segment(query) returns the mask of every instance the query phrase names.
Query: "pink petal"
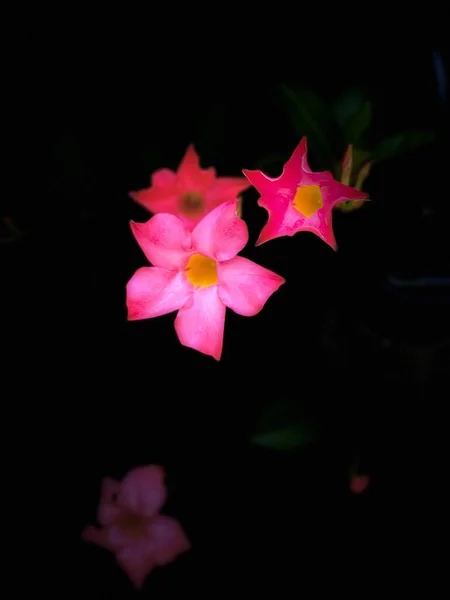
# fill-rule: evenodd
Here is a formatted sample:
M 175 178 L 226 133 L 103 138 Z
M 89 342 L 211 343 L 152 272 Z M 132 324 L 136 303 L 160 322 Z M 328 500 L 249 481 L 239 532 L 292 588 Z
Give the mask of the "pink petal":
M 237 313 L 244 316 L 253 316 L 260 312 L 268 299 L 286 281 L 282 277 L 243 257 L 237 256 L 231 260 L 220 263 L 218 268 L 219 284 L 218 294 L 223 303 Z
M 349 200 L 364 200 L 368 199 L 368 194 L 364 192 L 336 181 L 333 181 L 322 187 L 323 203 L 333 207 L 342 202 Z
M 176 175 L 171 169 L 164 168 L 154 172 L 152 176 L 152 185 L 156 188 L 165 188 L 173 185 L 176 181 Z
M 350 480 L 350 488 L 353 494 L 360 494 L 364 492 L 368 487 L 370 482 L 370 478 L 366 475 L 353 475 Z
M 145 223 L 139 223 L 131 222 L 131 229 L 136 240 L 147 258 L 154 266 L 175 270 L 183 269 L 189 257 L 192 243 L 190 233 L 176 216 L 168 214 L 156 214 Z
M 128 320 L 140 320 L 164 315 L 179 309 L 186 303 L 192 293 L 183 273 L 155 267 L 143 267 L 138 269 L 129 281 L 126 288 L 126 300 L 128 312 Z
M 248 240 L 248 230 L 244 221 L 237 216 L 237 200 L 222 204 L 206 215 L 197 225 L 192 233 L 192 239 L 193 245 L 198 253 L 203 254 L 218 261 L 227 260 L 234 257 L 238 252 L 244 248 Z
M 108 531 L 104 529 L 100 529 L 92 526 L 87 526 L 83 531 L 81 535 L 82 541 L 93 544 L 113 552 L 115 553 L 116 547 L 111 541 L 108 534 Z
M 250 187 L 250 185 L 247 179 L 242 177 L 231 178 L 225 177 L 220 177 L 215 180 L 213 185 L 206 193 L 206 204 L 209 211 L 223 203 L 228 202 L 235 201 L 240 194 Z
M 225 316 L 226 307 L 218 296 L 217 286 L 213 286 L 203 289 L 196 289 L 191 298 L 179 311 L 175 321 L 175 329 L 181 344 L 213 357 L 219 362 L 222 352 Z
M 308 164 L 307 157 L 307 138 L 304 136 L 284 166 L 282 174 L 279 179 L 278 183 L 283 187 L 291 189 L 294 196 L 296 188 L 300 185 L 310 185 L 315 184 L 320 185 L 334 180 L 331 172 L 312 172 Z
M 118 498 L 118 503 L 139 515 L 146 517 L 150 517 L 156 514 L 166 501 L 167 494 L 164 482 L 164 471 L 160 466 L 153 465 L 134 468 L 123 479 Z
M 116 560 L 118 564 L 128 576 L 136 590 L 140 590 L 142 587 L 147 577 L 156 565 L 155 560 L 151 551 L 151 550 L 146 551 L 141 544 L 135 544 L 122 549 L 116 554 Z
M 185 533 L 177 520 L 167 516 L 160 515 L 151 520 L 149 527 L 149 536 L 152 542 L 153 550 L 153 555 L 158 565 L 162 566 L 171 562 L 181 554 L 190 550 L 191 545 Z
M 286 212 L 287 212 L 290 200 L 285 197 L 272 195 L 270 196 L 262 196 L 258 201 L 258 205 L 266 209 L 268 213 L 268 220 L 261 232 L 255 245 L 258 246 L 268 241 L 284 235 L 293 235 L 292 230 L 287 223 L 286 227 L 284 223 Z
M 114 502 L 120 488 L 120 482 L 108 477 L 104 477 L 101 483 L 101 494 L 100 498 L 101 502 L 109 503 Z
M 262 195 L 269 193 L 277 188 L 273 185 L 279 178 L 272 178 L 266 175 L 260 170 L 250 170 L 244 169 L 243 173 L 248 180 L 255 189 Z
M 97 513 L 97 521 L 103 525 L 107 525 L 112 523 L 116 520 L 122 509 L 115 504 L 109 503 L 100 503 Z
M 132 191 L 128 193 L 129 197 L 152 213 L 162 213 L 177 214 L 179 203 L 179 192 L 177 186 L 176 175 L 167 169 L 162 169 L 153 173 L 151 186 L 137 191 Z
M 201 170 L 199 158 L 192 143 L 187 149 L 178 169 L 177 174 L 179 188 L 185 191 L 192 191 L 205 192 L 213 183 L 215 179 L 216 173 L 214 168 L 202 169 Z

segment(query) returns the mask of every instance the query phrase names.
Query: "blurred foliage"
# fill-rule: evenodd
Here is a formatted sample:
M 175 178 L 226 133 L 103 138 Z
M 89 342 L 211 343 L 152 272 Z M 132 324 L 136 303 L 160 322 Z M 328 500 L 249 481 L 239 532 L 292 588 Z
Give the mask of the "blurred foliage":
M 256 427 L 256 430 L 251 438 L 251 442 L 255 445 L 274 450 L 293 450 L 315 441 L 318 434 L 315 424 L 306 416 L 302 405 L 297 398 L 288 400 L 284 399 L 276 402 L 264 411 Z
M 394 158 L 433 141 L 434 133 L 430 131 L 411 131 L 396 133 L 383 139 L 377 139 L 373 126 L 373 105 L 371 100 L 367 98 L 363 90 L 356 88 L 349 89 L 330 102 L 326 102 L 313 90 L 306 88 L 293 88 L 283 84 L 280 89 L 282 103 L 299 138 L 306 136 L 308 140 L 308 147 L 318 162 L 321 169 L 332 171 L 337 180 L 343 180 L 342 163 L 346 150 L 351 144 L 352 158 L 351 174 L 347 184 L 363 189 L 362 185 L 367 177 L 373 164 L 385 160 Z M 258 167 L 276 166 L 281 169 L 287 157 L 277 153 L 259 160 Z M 340 210 L 347 212 L 360 206 L 364 203 L 354 201 L 337 205 Z

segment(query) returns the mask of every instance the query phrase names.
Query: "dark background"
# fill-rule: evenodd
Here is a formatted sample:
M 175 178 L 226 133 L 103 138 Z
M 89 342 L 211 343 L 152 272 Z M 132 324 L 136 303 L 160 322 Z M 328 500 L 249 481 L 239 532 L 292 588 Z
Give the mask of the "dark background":
M 34 36 L 24 69 L 9 96 L 16 110 L 3 116 L 12 133 L 1 215 L 11 217 L 24 234 L 20 241 L 2 246 L 2 329 L 6 357 L 2 394 L 11 416 L 15 459 L 11 461 L 12 509 L 17 510 L 33 551 L 26 552 L 47 591 L 85 591 L 103 597 L 127 595 L 129 584 L 108 553 L 78 541 L 83 527 L 94 520 L 101 477 L 121 477 L 135 465 L 153 463 L 165 465 L 171 497 L 165 511 L 182 521 L 194 550 L 150 576 L 143 591 L 161 598 L 183 591 L 215 597 L 220 589 L 298 595 L 349 589 L 364 592 L 392 577 L 401 586 L 433 581 L 442 566 L 431 533 L 439 533 L 443 489 L 444 413 L 448 384 L 448 352 L 428 349 L 448 338 L 448 298 L 443 289 L 393 295 L 386 277 L 448 276 L 448 108 L 440 101 L 432 56 L 435 47 L 449 65 L 443 44 L 408 43 L 354 51 L 348 69 L 317 53 L 278 81 L 244 63 L 241 74 L 230 64 L 212 66 L 203 60 L 199 77 L 189 77 L 197 57 L 191 56 L 177 70 L 171 58 L 154 56 L 147 69 L 130 59 L 121 64 L 97 51 L 89 60 L 69 52 L 60 65 L 57 44 L 45 46 Z M 219 175 L 237 175 L 274 151 L 288 157 L 298 141 L 279 100 L 279 81 L 307 84 L 327 98 L 348 85 L 363 84 L 375 102 L 375 130 L 379 137 L 405 129 L 430 128 L 438 132 L 436 143 L 374 168 L 367 185 L 373 203 L 354 213 L 334 215 L 338 254 L 309 233 L 276 240 L 256 249 L 254 243 L 266 217 L 253 188 L 245 194 L 244 213 L 251 239 L 242 254 L 288 279 L 258 316 L 247 320 L 228 311 L 221 363 L 179 345 L 173 327 L 174 315 L 133 323 L 126 322 L 125 285 L 135 270 L 147 262 L 128 229 L 130 219 L 144 221 L 149 216 L 126 196 L 129 190 L 147 187 L 150 173 L 161 167 L 176 168 L 188 144 L 194 142 L 203 166 L 216 166 Z M 248 439 L 264 407 L 281 398 L 298 398 L 307 414 L 321 424 L 319 441 L 295 453 L 284 454 L 252 447 Z M 363 496 L 351 496 L 347 479 L 356 456 L 372 484 Z

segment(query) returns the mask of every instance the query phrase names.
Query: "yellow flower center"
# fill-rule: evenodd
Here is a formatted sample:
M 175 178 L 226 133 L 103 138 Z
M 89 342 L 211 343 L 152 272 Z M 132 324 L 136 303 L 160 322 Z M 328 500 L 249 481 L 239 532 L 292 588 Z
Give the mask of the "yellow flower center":
M 197 192 L 189 192 L 180 197 L 179 208 L 180 212 L 186 216 L 191 217 L 197 217 L 203 213 L 205 204 L 203 196 Z
M 126 512 L 119 514 L 115 522 L 115 523 L 126 537 L 136 540 L 146 535 L 146 524 L 147 522 L 145 518 L 141 516 L 131 512 Z
M 294 197 L 293 204 L 297 211 L 307 218 L 310 217 L 323 207 L 323 200 L 320 186 L 316 185 L 307 185 L 298 187 Z
M 196 287 L 205 288 L 215 285 L 218 281 L 216 261 L 213 260 L 200 254 L 195 254 L 190 257 L 186 267 L 186 276 L 189 282 Z

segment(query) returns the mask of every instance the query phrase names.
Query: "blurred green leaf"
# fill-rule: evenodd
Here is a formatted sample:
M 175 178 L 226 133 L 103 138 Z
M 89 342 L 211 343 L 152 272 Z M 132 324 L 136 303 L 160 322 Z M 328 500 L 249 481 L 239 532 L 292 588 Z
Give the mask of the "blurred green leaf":
M 270 155 L 261 159 L 256 162 L 256 168 L 261 169 L 268 167 L 274 167 L 283 166 L 287 159 L 287 157 L 282 155 L 274 154 L 275 155 Z M 279 173 L 281 175 L 281 169 Z
M 376 146 L 372 154 L 372 159 L 377 161 L 391 158 L 410 151 L 433 141 L 435 137 L 434 133 L 429 131 L 412 131 L 410 132 L 400 133 L 384 139 Z
M 346 136 L 347 128 L 348 124 L 352 118 L 361 111 L 365 101 L 364 92 L 358 88 L 351 88 L 340 95 L 333 104 L 332 109 L 335 116 L 336 120 L 345 136 Z
M 314 440 L 315 435 L 311 428 L 304 424 L 293 424 L 282 428 L 276 429 L 272 431 L 258 434 L 252 437 L 252 442 L 256 445 L 275 450 L 289 450 L 298 448 L 309 443 Z
M 281 399 L 265 409 L 260 419 L 255 433 L 251 438 L 251 442 L 256 445 L 269 448 L 276 450 L 288 450 L 300 447 L 313 441 L 317 434 L 316 428 L 312 422 L 305 415 L 305 408 L 302 402 L 297 398 Z
M 309 89 L 294 90 L 283 84 L 281 87 L 286 104 L 287 109 L 296 133 L 300 136 L 308 136 L 308 146 L 314 149 L 323 159 L 328 160 L 335 158 L 336 154 L 332 140 L 336 125 L 330 111 L 326 105 L 316 93 Z
M 350 143 L 358 143 L 369 127 L 372 119 L 372 105 L 370 101 L 365 101 L 360 107 L 358 111 L 351 117 L 349 119 L 346 125 L 346 141 Z

